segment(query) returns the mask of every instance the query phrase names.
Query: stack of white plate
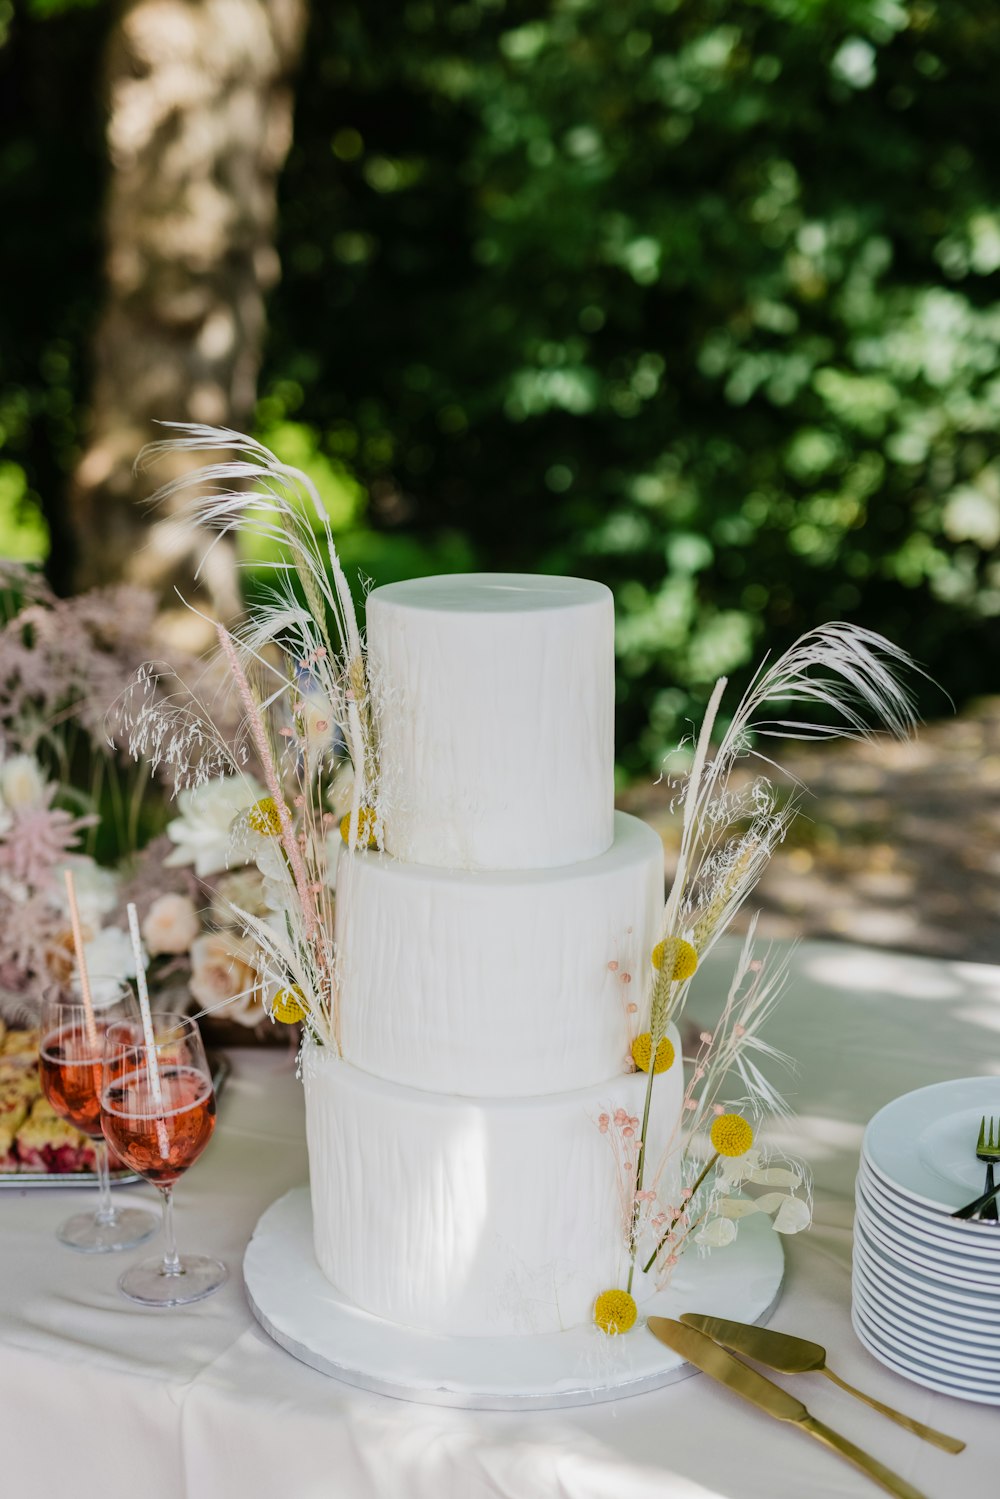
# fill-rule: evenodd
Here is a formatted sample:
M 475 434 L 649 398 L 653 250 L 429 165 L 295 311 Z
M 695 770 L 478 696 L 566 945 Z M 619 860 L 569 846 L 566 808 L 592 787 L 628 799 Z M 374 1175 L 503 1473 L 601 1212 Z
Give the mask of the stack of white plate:
M 1000 1117 L 1000 1077 L 952 1081 L 920 1089 L 895 1100 L 874 1116 L 865 1133 L 857 1182 L 853 1274 L 853 1323 L 864 1347 L 891 1369 L 933 1390 L 981 1403 L 1000 1404 L 1000 1223 L 953 1219 L 953 1211 L 984 1192 L 986 1167 L 976 1159 L 975 1150 L 981 1117 Z

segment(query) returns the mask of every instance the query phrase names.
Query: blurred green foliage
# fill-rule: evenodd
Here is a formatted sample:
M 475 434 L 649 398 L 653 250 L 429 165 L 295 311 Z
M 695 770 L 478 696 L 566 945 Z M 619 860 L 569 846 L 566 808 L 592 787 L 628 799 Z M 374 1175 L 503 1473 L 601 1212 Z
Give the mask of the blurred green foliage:
M 908 645 L 958 699 L 992 687 L 1000 640 L 1000 165 L 995 126 L 1000 34 L 992 0 L 344 0 L 314 6 L 297 101 L 296 140 L 282 183 L 279 243 L 285 278 L 272 298 L 259 433 L 313 473 L 339 526 L 346 563 L 380 581 L 414 572 L 460 567 L 550 569 L 602 577 L 616 590 L 621 745 L 631 768 L 656 762 L 719 672 L 743 673 L 753 658 L 827 617 L 854 617 Z M 35 96 L 48 78 L 63 118 L 94 80 L 99 11 L 81 9 L 14 28 L 0 62 L 18 52 L 22 107 L 0 155 L 0 193 L 23 193 L 24 302 L 0 310 L 0 457 L 24 467 L 27 490 L 45 494 L 75 440 L 87 320 L 94 297 L 97 100 L 78 133 L 57 127 Z M 60 278 L 37 219 L 44 194 L 58 205 Z
M 103 142 L 103 110 L 99 95 L 100 55 L 112 8 L 85 0 L 30 0 L 19 5 L 0 0 L 0 203 L 3 215 L 2 288 L 0 295 L 0 556 L 32 561 L 49 553 L 53 582 L 62 589 L 68 585 L 71 551 L 64 496 L 84 424 L 90 339 L 100 304 L 101 207 L 106 169 Z

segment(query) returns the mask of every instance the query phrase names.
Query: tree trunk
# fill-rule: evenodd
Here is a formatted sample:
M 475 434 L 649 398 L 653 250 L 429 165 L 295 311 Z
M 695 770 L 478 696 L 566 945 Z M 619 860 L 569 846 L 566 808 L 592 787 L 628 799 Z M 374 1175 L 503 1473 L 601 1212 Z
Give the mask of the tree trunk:
M 290 146 L 293 102 L 291 78 L 303 41 L 306 0 L 127 0 L 112 30 L 107 57 L 108 131 L 111 178 L 106 212 L 107 302 L 96 336 L 91 438 L 74 476 L 71 506 L 78 547 L 78 586 L 126 579 L 153 587 L 169 600 L 175 587 L 225 619 L 240 608 L 235 559 L 227 540 L 214 547 L 197 588 L 193 576 L 209 539 L 189 533 L 180 515 L 183 497 L 150 514 L 138 501 L 184 470 L 184 459 L 166 459 L 151 475 L 133 476 L 133 463 L 143 444 L 165 433 L 156 420 L 190 420 L 245 429 L 252 417 L 264 326 L 264 295 L 280 273 L 274 242 L 277 176 Z

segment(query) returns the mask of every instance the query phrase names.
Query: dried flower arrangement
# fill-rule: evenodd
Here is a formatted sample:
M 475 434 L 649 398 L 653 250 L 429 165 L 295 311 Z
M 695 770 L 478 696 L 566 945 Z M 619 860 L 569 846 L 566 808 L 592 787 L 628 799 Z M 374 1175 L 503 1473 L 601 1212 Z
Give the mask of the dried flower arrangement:
M 159 491 L 159 499 L 189 487 L 195 496 L 191 518 L 220 537 L 242 528 L 273 539 L 283 552 L 276 585 L 236 633 L 216 625 L 219 649 L 239 710 L 239 729 L 227 739 L 193 693 L 165 694 L 157 671 L 144 668 L 115 708 L 114 725 L 132 756 L 168 772 L 189 827 L 174 827 L 179 849 L 187 849 L 197 872 L 206 873 L 204 844 L 213 845 L 211 833 L 198 823 L 209 791 L 223 812 L 214 828 L 216 847 L 224 847 L 227 867 L 253 867 L 260 879 L 252 900 L 249 885 L 220 881 L 214 903 L 224 925 L 238 927 L 245 942 L 246 991 L 229 997 L 195 989 L 206 1010 L 259 995 L 270 1018 L 288 1023 L 301 1021 L 319 1042 L 339 1049 L 339 1019 L 333 932 L 333 885 L 341 822 L 346 843 L 381 843 L 377 736 L 354 605 L 319 495 L 305 473 L 283 464 L 263 446 L 239 433 L 191 424 L 174 424 L 182 435 L 150 446 L 140 460 L 149 464 L 173 448 L 211 453 L 234 448 L 235 460 L 211 462 Z
M 187 978 L 196 994 L 214 979 L 216 994 L 228 982 L 227 995 L 236 993 L 221 971 L 233 961 L 218 951 L 220 936 L 205 932 L 194 903 L 200 892 L 195 881 L 180 876 L 175 890 L 160 872 L 175 829 L 187 826 L 183 817 L 171 824 L 171 836 L 135 853 L 142 820 L 156 828 L 163 820 L 159 791 L 147 797 L 140 782 L 129 787 L 120 769 L 118 744 L 107 733 L 106 705 L 126 691 L 149 652 L 157 606 L 152 592 L 127 585 L 95 589 L 69 599 L 56 598 L 38 572 L 17 564 L 0 563 L 0 811 L 0 1016 L 20 1025 L 34 1022 L 46 993 L 72 981 L 62 870 L 73 867 L 82 910 L 89 966 L 97 974 L 129 974 L 132 951 L 124 932 L 122 884 L 138 894 L 144 915 L 160 895 L 167 902 L 152 914 L 146 943 L 155 979 L 179 981 L 176 996 L 159 995 L 159 1003 L 187 1003 Z M 255 1024 L 263 1012 L 234 1006 L 233 1016 Z M 177 846 L 167 864 L 185 861 L 184 848 Z M 167 681 L 169 667 L 157 674 Z M 227 868 L 225 856 L 214 867 Z
M 65 754 L 59 735 L 73 723 L 97 746 L 105 745 L 105 706 L 118 696 L 142 662 L 150 637 L 156 610 L 156 597 L 147 590 L 127 585 L 98 588 L 65 600 L 54 596 L 38 573 L 19 564 L 0 563 L 0 592 L 8 603 L 0 633 L 0 732 L 5 742 L 33 755 L 46 746 L 59 758 Z
M 88 968 L 94 976 L 94 996 L 99 1000 L 103 991 L 102 980 L 112 981 L 131 972 L 132 954 L 125 934 L 109 922 L 117 905 L 117 878 L 114 872 L 103 868 L 78 848 L 81 835 L 95 822 L 93 814 L 79 816 L 53 803 L 61 789 L 32 754 L 8 754 L 0 763 L 0 933 L 0 1019 L 16 1025 L 36 1024 L 43 997 L 71 983 L 74 970 L 71 924 L 64 883 L 65 868 L 74 870 Z
M 871 736 L 873 723 L 903 739 L 916 725 L 913 697 L 900 677 L 916 668 L 906 652 L 874 633 L 847 623 L 831 623 L 805 634 L 777 662 L 760 666 L 714 753 L 710 745 L 726 684 L 724 677 L 715 684 L 693 751 L 690 772 L 674 784 L 683 822 L 678 864 L 664 909 L 661 938 L 651 953 L 646 1029 L 631 1041 L 631 1054 L 637 1068 L 648 1073 L 642 1121 L 601 1116 L 597 1126 L 611 1138 L 618 1164 L 629 1272 L 625 1288 L 602 1292 L 595 1301 L 594 1323 L 607 1333 L 626 1332 L 637 1320 L 632 1290 L 637 1264 L 662 1286 L 691 1242 L 706 1250 L 733 1242 L 740 1217 L 769 1214 L 775 1231 L 794 1234 L 807 1226 L 811 1217 L 808 1174 L 800 1162 L 772 1160 L 756 1142 L 765 1118 L 786 1112 L 783 1101 L 760 1068 L 761 1059 L 785 1060 L 760 1034 L 780 995 L 787 975 L 787 957 L 755 956 L 756 917 L 750 923 L 717 1025 L 701 1034 L 677 1125 L 660 1161 L 645 1159 L 656 1076 L 676 1064 L 667 1026 L 681 1018 L 696 971 L 750 894 L 799 809 L 803 787 L 783 801 L 763 774 L 741 790 L 733 790 L 732 773 L 737 763 L 751 757 L 770 767 L 758 745 L 761 737 L 812 739 Z M 763 718 L 766 704 L 818 704 L 821 722 Z M 755 1197 L 740 1189 L 750 1185 L 773 1189 Z
M 233 903 L 263 918 L 269 913 L 262 875 L 250 861 L 250 851 L 236 842 L 231 833 L 232 820 L 246 804 L 248 789 L 262 796 L 263 788 L 231 778 L 219 778 L 177 796 L 179 815 L 168 823 L 166 831 L 129 862 L 121 894 L 121 906 L 131 902 L 137 907 L 145 950 L 149 957 L 148 982 L 157 992 L 159 1006 L 180 1007 L 193 1000 L 205 1014 L 224 1009 L 227 1024 L 248 1032 L 269 1029 L 261 1002 L 256 945 L 247 938 L 241 921 L 233 915 Z

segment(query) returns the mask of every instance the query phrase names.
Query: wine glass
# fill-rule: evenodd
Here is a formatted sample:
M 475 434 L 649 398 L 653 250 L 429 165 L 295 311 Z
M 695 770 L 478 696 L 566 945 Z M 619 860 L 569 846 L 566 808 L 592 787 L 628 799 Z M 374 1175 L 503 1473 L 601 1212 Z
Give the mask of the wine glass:
M 84 1005 L 73 995 L 53 995 L 43 1002 L 40 1027 L 39 1068 L 41 1087 L 55 1114 L 93 1140 L 99 1195 L 97 1211 L 74 1214 L 57 1229 L 57 1237 L 68 1246 L 90 1254 L 132 1248 L 148 1239 L 156 1230 L 156 1216 L 143 1208 L 116 1206 L 111 1197 L 107 1143 L 102 1130 L 100 1102 L 105 1034 L 109 1026 L 139 1012 L 128 985 L 114 983 L 106 1003 L 96 1007 L 92 1032 Z
M 202 1154 L 214 1131 L 216 1107 L 212 1077 L 196 1021 L 175 1015 L 153 1014 L 153 1046 L 148 1049 L 139 1023 L 127 1020 L 110 1027 L 106 1035 L 100 1115 L 106 1139 L 124 1163 L 158 1188 L 163 1197 L 163 1226 L 166 1245 L 163 1258 L 140 1261 L 121 1276 L 119 1286 L 125 1296 L 143 1305 L 163 1307 L 186 1305 L 214 1293 L 227 1279 L 226 1267 L 216 1259 L 200 1255 L 178 1256 L 174 1231 L 172 1190 L 179 1177 Z

